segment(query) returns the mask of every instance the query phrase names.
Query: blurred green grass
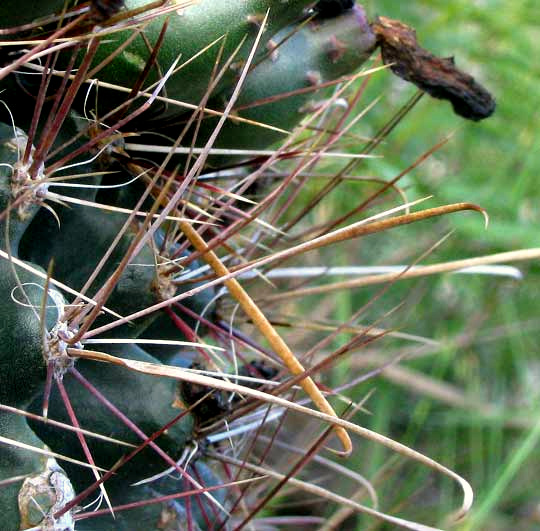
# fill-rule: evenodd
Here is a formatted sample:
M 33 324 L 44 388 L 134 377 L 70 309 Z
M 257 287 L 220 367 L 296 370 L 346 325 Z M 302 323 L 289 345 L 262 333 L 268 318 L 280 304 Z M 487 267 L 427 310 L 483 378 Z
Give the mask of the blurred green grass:
M 452 228 L 456 232 L 424 262 L 434 262 L 539 246 L 540 206 L 538 183 L 540 172 L 540 60 L 540 11 L 536 2 L 468 1 L 430 1 L 402 2 L 376 0 L 363 3 L 371 16 L 378 14 L 399 19 L 416 28 L 420 43 L 440 56 L 454 55 L 457 65 L 474 74 L 495 95 L 498 109 L 492 118 L 479 123 L 465 122 L 453 114 L 448 104 L 425 96 L 376 153 L 384 156 L 363 166 L 361 174 L 390 179 L 440 140 L 453 132 L 451 141 L 402 181 L 411 200 L 431 194 L 435 197 L 427 206 L 466 201 L 480 204 L 491 215 L 488 231 L 477 214 L 460 214 L 403 228 L 344 247 L 345 263 L 368 265 L 411 262 Z M 367 406 L 373 414 L 359 419 L 366 425 L 426 453 L 466 477 L 474 487 L 476 500 L 471 517 L 461 527 L 468 530 L 540 530 L 540 491 L 535 487 L 540 467 L 538 447 L 540 410 L 540 263 L 518 264 L 525 277 L 519 281 L 498 278 L 454 275 L 403 282 L 386 295 L 369 316 L 372 320 L 402 300 L 406 307 L 395 315 L 392 323 L 406 331 L 442 341 L 443 346 L 403 365 L 441 382 L 451 383 L 467 397 L 471 396 L 498 414 L 485 415 L 471 402 L 470 407 L 454 406 L 414 390 L 414 382 L 399 385 L 384 376 L 370 380 L 355 389 L 359 400 L 370 390 L 377 389 Z M 442 480 L 415 464 L 405 463 L 379 487 L 384 509 L 431 524 L 459 506 L 461 494 L 446 480 Z M 416 90 L 385 72 L 372 78 L 364 102 L 382 95 L 382 100 L 357 129 L 356 134 L 372 135 Z M 369 477 L 391 456 L 386 451 L 360 444 L 359 456 L 352 466 Z M 376 287 L 339 294 L 335 318 L 343 318 L 343 308 L 357 308 L 378 292 Z M 365 193 L 360 185 L 348 185 L 335 194 L 336 208 L 343 211 L 354 207 L 355 199 Z M 401 352 L 404 344 L 385 339 L 369 349 L 370 353 L 390 357 Z M 374 529 L 372 519 L 359 519 L 357 529 Z M 509 426 L 519 417 L 525 418 L 522 427 Z

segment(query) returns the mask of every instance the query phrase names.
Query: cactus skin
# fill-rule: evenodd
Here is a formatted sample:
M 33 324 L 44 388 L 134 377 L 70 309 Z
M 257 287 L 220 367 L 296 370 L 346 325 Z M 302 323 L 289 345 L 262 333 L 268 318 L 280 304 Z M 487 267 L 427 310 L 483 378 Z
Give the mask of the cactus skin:
M 38 317 L 32 309 L 12 301 L 11 298 L 16 279 L 12 272 L 10 264 L 3 260 L 0 264 L 0 296 L 4 302 L 1 313 L 2 327 L 0 331 L 0 370 L 2 374 L 2 384 L 0 388 L 0 402 L 9 405 L 24 405 L 34 394 L 45 377 L 46 370 L 43 353 L 43 330 Z M 31 304 L 37 309 L 38 313 L 43 300 L 43 284 L 36 280 L 36 276 L 18 268 L 19 280 L 23 283 L 34 283 L 25 289 Z M 52 299 L 48 298 L 46 302 L 51 307 L 47 312 L 49 326 L 53 326 L 57 318 L 56 310 Z M 18 289 L 17 295 L 20 300 L 22 295 Z
M 43 328 L 39 320 L 39 310 L 44 300 L 43 281 L 30 272 L 1 258 L 0 265 L 0 295 L 2 302 L 2 326 L 0 330 L 0 373 L 2 377 L 0 388 L 0 402 L 12 405 L 24 405 L 31 397 L 44 377 L 45 369 L 43 350 Z M 26 175 L 23 168 L 17 171 L 20 156 L 26 145 L 26 134 L 5 124 L 0 124 L 0 156 L 3 163 L 0 167 L 0 208 L 3 213 L 9 205 L 27 191 L 33 189 L 34 183 Z M 12 209 L 9 216 L 9 233 L 6 241 L 6 220 L 0 221 L 0 239 L 3 250 L 9 248 L 13 256 L 17 256 L 21 237 L 39 208 L 32 195 L 29 200 Z M 54 301 L 49 297 L 45 297 L 48 308 L 45 313 L 47 329 L 53 328 L 58 316 Z M 19 288 L 14 290 L 18 281 L 23 285 L 27 300 Z
M 153 377 L 121 368 L 79 359 L 76 369 L 136 425 L 149 436 L 169 422 L 182 411 L 176 405 L 176 385 L 173 380 Z M 64 377 L 64 383 L 80 423 L 85 428 L 134 444 L 141 444 L 141 439 L 101 404 L 68 373 Z M 151 448 L 146 447 L 128 463 L 120 468 L 114 478 L 108 481 L 106 485 L 124 484 L 128 481 L 136 481 L 169 467 Z M 29 425 L 44 442 L 55 451 L 83 460 L 84 456 L 74 433 L 30 420 Z M 192 418 L 186 415 L 155 440 L 161 448 L 172 456 L 180 454 L 192 432 Z M 105 468 L 111 468 L 123 454 L 131 452 L 129 448 L 87 437 L 88 445 L 97 464 Z M 135 345 L 110 345 L 106 350 L 111 354 L 150 363 L 160 363 Z M 92 474 L 68 463 L 65 467 L 76 489 L 83 489 L 93 482 Z M 51 418 L 70 423 L 58 392 L 52 392 L 49 409 Z M 30 410 L 39 413 L 42 403 L 39 396 L 30 406 Z
M 59 213 L 61 228 L 53 222 L 41 225 L 38 218 L 23 239 L 21 253 L 24 259 L 34 262 L 44 267 L 53 259 L 55 265 L 53 273 L 56 279 L 69 285 L 75 289 L 81 289 L 88 278 L 94 271 L 100 259 L 105 253 L 127 219 L 127 215 L 100 211 L 90 207 L 78 207 L 75 212 L 65 208 Z M 138 264 L 145 264 L 146 267 L 128 266 L 116 290 L 120 292 L 116 301 L 113 296 L 108 303 L 112 310 L 127 314 L 150 305 L 154 302 L 150 287 L 154 277 L 153 256 L 150 248 L 146 247 L 133 261 Z M 91 288 L 91 293 L 105 282 L 113 272 L 129 247 L 134 235 L 133 230 L 128 230 L 127 234 L 123 237 Z M 132 289 L 136 289 L 138 299 L 132 299 L 128 293 Z M 81 246 L 81 237 L 83 233 L 86 245 Z
M 81 289 L 126 221 L 127 215 L 107 212 L 88 207 L 79 207 L 74 211 L 65 207 L 58 211 L 61 229 L 48 213 L 41 211 L 21 241 L 21 257 L 44 267 L 53 259 L 55 266 L 53 272 L 56 279 L 76 289 Z M 124 270 L 107 301 L 106 307 L 122 315 L 128 315 L 153 305 L 173 295 L 178 291 L 163 271 L 170 268 L 157 266 L 154 251 L 160 245 L 146 245 Z M 185 335 L 176 328 L 164 311 L 160 310 L 129 325 L 118 327 L 114 332 L 115 337 L 138 337 L 186 341 Z M 123 257 L 133 239 L 136 228 L 134 225 L 122 238 L 88 292 L 92 295 L 112 274 Z M 199 313 L 207 306 L 213 295 L 212 290 L 207 290 L 183 302 L 193 311 Z M 161 360 L 166 361 L 166 352 L 177 351 L 179 347 L 153 347 L 149 345 L 148 350 Z M 96 321 L 96 327 L 110 321 L 111 317 L 103 315 Z M 81 245 L 81 234 L 84 234 L 85 245 Z M 200 265 L 196 262 L 189 267 L 195 269 Z M 192 327 L 196 325 L 192 319 L 187 322 Z M 212 306 L 207 314 L 212 315 Z
M 356 6 L 341 15 L 330 19 L 315 20 L 294 34 L 269 57 L 255 67 L 248 76 L 238 102 L 239 107 L 275 96 L 295 91 L 337 78 L 357 70 L 371 55 L 376 45 L 376 38 L 367 21 L 363 8 Z M 314 91 L 285 97 L 273 102 L 256 106 L 236 112 L 238 116 L 289 130 L 295 127 L 304 116 L 314 98 Z M 285 137 L 282 133 L 242 123 L 235 123 L 233 118 L 226 123 L 215 145 L 220 148 L 263 149 Z M 205 119 L 198 141 L 202 144 L 216 125 L 216 119 Z M 229 94 L 223 94 L 209 105 L 223 108 Z M 273 38 L 277 42 L 293 31 L 295 27 L 286 27 Z M 219 157 L 210 157 L 214 165 L 232 160 Z M 178 131 L 172 128 L 165 133 L 174 138 Z
M 104 515 L 94 518 L 83 519 L 77 522 L 77 531 L 132 531 L 136 530 L 153 531 L 176 531 L 184 528 L 188 517 L 185 508 L 185 498 L 179 498 L 164 503 L 148 505 L 140 508 L 117 512 L 114 519 L 109 515 Z M 130 503 L 157 497 L 178 494 L 185 490 L 192 490 L 191 486 L 173 474 L 140 486 L 123 487 L 109 489 L 108 493 L 113 503 L 120 499 L 122 503 Z M 197 502 L 195 497 L 191 495 L 191 523 L 194 531 L 206 529 L 205 520 L 201 512 L 201 504 L 206 515 L 210 515 L 211 519 L 215 520 L 214 511 L 219 516 L 223 516 L 218 509 L 206 497 L 199 495 Z M 221 484 L 213 470 L 200 461 L 188 466 L 188 473 L 202 485 L 208 487 Z M 212 497 L 223 505 L 226 497 L 225 489 L 218 489 L 211 492 Z
M 181 504 L 173 501 L 173 502 L 154 504 L 124 511 L 115 512 L 115 517 L 105 515 L 79 520 L 76 525 L 76 531 L 132 531 L 136 530 L 155 531 L 169 530 L 176 531 L 181 523 L 186 521 L 186 515 Z M 174 492 L 164 492 L 159 490 L 153 482 L 150 486 L 121 488 L 123 487 L 113 488 L 107 488 L 107 492 L 113 504 L 116 505 L 136 502 L 149 499 L 158 495 L 172 494 Z M 163 527 L 166 521 L 171 527 Z
M 58 317 L 56 303 L 50 296 L 44 297 L 44 282 L 33 274 L 3 259 L 0 262 L 0 296 L 2 300 L 0 336 L 0 373 L 2 377 L 0 388 L 0 403 L 17 407 L 25 407 L 42 383 L 46 372 L 44 353 L 45 332 L 54 326 Z M 2 443 L 0 447 L 0 481 L 19 476 L 28 476 L 24 481 L 16 481 L 0 489 L 0 528 L 7 531 L 38 526 L 54 511 L 58 500 L 67 500 L 73 491 L 69 481 L 54 459 L 48 459 L 39 454 Z M 26 135 L 22 131 L 0 123 L 0 211 L 5 213 L 11 203 L 21 197 L 25 192 L 39 190 L 40 181 L 32 181 L 19 163 L 27 141 Z M 33 193 L 28 199 L 10 211 L 9 228 L 6 236 L 6 219 L 0 221 L 0 233 L 1 247 L 9 250 L 13 256 L 17 256 L 21 237 L 39 208 L 36 197 Z M 0 411 L 0 436 L 42 449 L 43 443 L 30 428 L 25 418 L 13 413 Z M 44 316 L 45 324 L 40 323 L 39 310 L 44 301 L 47 306 Z M 13 292 L 19 281 L 24 287 L 25 299 L 20 289 Z M 63 524 L 71 518 L 67 514 Z
M 0 122 L 0 212 L 5 212 L 15 200 L 35 186 L 39 186 L 39 182 L 31 180 L 20 165 L 19 160 L 26 147 L 27 141 L 26 134 L 21 130 Z M 5 219 L 1 223 L 0 246 L 5 249 L 9 247 L 12 253 L 17 254 L 20 240 L 39 208 L 33 193 L 32 196 L 10 212 L 9 231 L 6 242 Z
M 226 33 L 223 58 L 227 58 L 243 40 L 247 38 L 235 60 L 237 66 L 247 57 L 265 13 L 269 9 L 269 19 L 259 50 L 259 57 L 266 52 L 265 44 L 278 30 L 301 18 L 305 10 L 313 4 L 313 0 L 289 0 L 276 2 L 272 0 L 249 0 L 238 2 L 227 0 L 202 0 L 195 4 L 167 15 L 169 24 L 165 38 L 158 54 L 157 61 L 161 73 L 165 73 L 177 58 L 181 56 L 181 62 L 186 61 Z M 161 31 L 166 16 L 158 16 L 144 30 L 147 43 L 140 37 L 136 38 L 117 58 L 99 72 L 99 79 L 130 87 L 142 72 Z M 167 97 L 197 105 L 204 95 L 210 82 L 213 68 L 220 47 L 218 43 L 169 79 L 166 87 Z M 133 33 L 127 31 L 107 37 L 114 42 L 101 43 L 93 64 L 97 64 L 116 50 Z M 122 100 L 116 97 L 118 93 L 102 91 L 103 105 L 99 104 L 101 113 L 110 108 L 111 101 L 117 104 Z M 234 82 L 236 70 L 229 70 L 220 84 L 222 88 Z M 126 9 L 134 9 L 147 4 L 148 0 L 126 0 Z M 144 85 L 153 84 L 160 79 L 159 71 L 154 67 Z M 160 120 L 167 116 L 178 114 L 178 107 L 170 107 L 166 113 L 160 115 Z

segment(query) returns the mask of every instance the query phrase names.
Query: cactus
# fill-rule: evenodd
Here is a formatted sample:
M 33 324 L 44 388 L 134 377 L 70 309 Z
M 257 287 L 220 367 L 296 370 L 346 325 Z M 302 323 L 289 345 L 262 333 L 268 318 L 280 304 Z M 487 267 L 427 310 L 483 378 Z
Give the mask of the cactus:
M 248 76 L 238 103 L 238 108 L 247 107 L 237 112 L 236 116 L 288 130 L 292 130 L 301 119 L 311 110 L 310 103 L 316 101 L 317 96 L 313 89 L 318 85 L 337 79 L 358 69 L 371 56 L 376 44 L 376 38 L 361 7 L 355 6 L 338 16 L 327 19 L 317 17 L 302 27 L 288 26 L 277 33 L 272 40 L 273 46 L 284 40 L 282 45 L 252 69 Z M 282 132 L 228 121 L 214 146 L 220 148 L 263 149 L 285 137 Z M 210 134 L 216 123 L 216 119 L 206 119 L 197 139 L 201 144 Z M 209 102 L 209 107 L 223 109 L 232 94 L 225 91 Z M 177 128 L 167 128 L 164 133 L 174 138 L 178 135 Z M 212 158 L 211 163 L 218 164 L 226 160 Z
M 331 94 L 323 89 L 358 71 L 382 41 L 361 7 L 348 2 L 202 0 L 197 3 L 141 1 L 27 2 L 0 5 L 1 33 L 10 44 L 1 50 L 0 88 L 5 105 L 0 126 L 0 210 L 2 326 L 0 333 L 0 403 L 13 409 L 0 410 L 1 507 L 1 529 L 180 529 L 188 519 L 188 530 L 238 525 L 234 496 L 240 487 L 216 488 L 236 477 L 223 460 L 219 473 L 206 447 L 226 437 L 221 432 L 229 419 L 245 425 L 261 396 L 282 406 L 290 404 L 270 393 L 267 383 L 292 372 L 294 380 L 308 393 L 349 454 L 350 439 L 329 402 L 260 310 L 214 250 L 221 247 L 241 266 L 252 258 L 260 234 L 280 235 L 257 215 L 270 204 L 253 205 L 232 190 L 246 188 L 273 164 L 266 159 L 256 161 L 253 172 L 237 169 L 242 182 L 222 187 L 195 177 L 221 166 L 234 166 L 239 158 L 202 155 L 193 165 L 193 156 L 139 157 L 129 142 L 134 135 L 149 147 L 160 133 L 189 146 L 256 150 L 292 140 L 282 132 L 331 109 Z M 273 349 L 228 327 L 222 317 L 223 283 Z M 81 509 L 98 496 L 102 507 L 94 511 Z M 264 356 L 272 367 L 245 358 L 253 353 Z M 239 512 L 258 509 L 252 501 Z M 282 185 L 263 191 L 272 197 Z M 231 343 L 251 352 L 236 352 Z M 395 225 L 414 220 L 406 216 Z M 286 147 L 275 152 L 286 157 Z
M 62 296 L 57 291 L 45 296 L 43 280 L 4 259 L 0 266 L 0 290 L 6 303 L 3 308 L 2 345 L 0 368 L 2 375 L 0 404 L 24 408 L 37 392 L 45 378 L 47 357 L 54 355 L 44 348 L 44 336 L 46 329 L 54 329 L 58 314 L 58 305 L 62 303 Z M 2 463 L 1 480 L 8 480 L 13 477 L 21 477 L 25 482 L 9 483 L 0 490 L 0 504 L 2 508 L 2 525 L 7 529 L 29 528 L 48 518 L 51 512 L 60 508 L 55 501 L 60 500 L 68 501 L 74 496 L 70 481 L 54 459 L 23 449 L 20 445 L 40 448 L 41 442 L 28 425 L 25 418 L 6 411 L 0 411 L 0 432 L 4 443 L 0 447 L 0 459 Z M 43 193 L 45 185 L 39 181 L 43 177 L 40 171 L 28 195 L 28 186 L 25 166 L 19 164 L 22 154 L 28 146 L 28 140 L 23 131 L 0 123 L 0 154 L 3 162 L 0 168 L 2 210 L 6 215 L 2 223 L 2 250 L 8 250 L 12 256 L 17 256 L 20 240 L 39 207 L 38 194 Z M 39 500 L 43 511 L 36 514 L 35 500 Z M 46 309 L 40 317 L 39 310 L 43 304 Z M 70 515 L 62 520 L 69 523 Z
M 144 70 L 161 32 L 166 18 L 168 27 L 156 57 L 154 66 L 145 83 L 151 84 L 159 80 L 160 72 L 165 73 L 178 58 L 189 64 L 178 73 L 170 77 L 167 83 L 167 97 L 180 101 L 198 104 L 205 93 L 211 80 L 213 65 L 221 52 L 226 58 L 240 46 L 234 61 L 237 65 L 245 60 L 266 12 L 270 9 L 267 25 L 259 53 L 264 55 L 266 43 L 277 31 L 292 22 L 302 18 L 303 10 L 312 3 L 308 0 L 290 0 L 278 3 L 266 0 L 250 0 L 246 2 L 229 2 L 225 0 L 210 2 L 201 2 L 185 9 L 180 8 L 165 16 L 156 16 L 144 29 L 145 38 L 139 37 L 130 42 L 120 57 L 100 71 L 100 79 L 129 87 Z M 113 36 L 112 42 L 100 47 L 95 58 L 95 65 L 105 59 L 132 36 L 132 31 L 126 31 Z M 217 91 L 233 82 L 234 70 L 229 70 L 217 87 Z M 149 3 L 143 0 L 127 0 L 126 9 L 136 9 Z M 205 53 L 200 52 L 222 37 L 224 28 L 228 31 L 221 50 L 219 41 Z

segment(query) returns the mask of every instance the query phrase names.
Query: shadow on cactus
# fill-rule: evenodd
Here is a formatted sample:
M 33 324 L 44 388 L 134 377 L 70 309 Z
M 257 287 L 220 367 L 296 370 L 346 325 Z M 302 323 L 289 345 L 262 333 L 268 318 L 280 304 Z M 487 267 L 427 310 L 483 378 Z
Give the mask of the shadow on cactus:
M 365 102 L 365 86 L 382 67 L 373 53 L 380 45 L 387 63 L 390 30 L 380 21 L 370 25 L 362 7 L 348 2 L 271 1 L 81 2 L 48 1 L 22 8 L 10 0 L 1 6 L 0 85 L 3 103 L 0 133 L 3 324 L 2 331 L 0 431 L 2 529 L 235 529 L 266 526 L 259 512 L 270 507 L 284 486 L 406 529 L 433 529 L 379 510 L 376 492 L 367 480 L 324 457 L 326 445 L 345 457 L 353 452 L 352 433 L 386 447 L 458 482 L 464 494 L 457 518 L 468 512 L 473 494 L 466 480 L 427 457 L 354 422 L 358 406 L 343 394 L 359 375 L 336 390 L 325 386 L 325 376 L 348 354 L 392 332 L 377 322 L 359 328 L 364 306 L 320 338 L 321 327 L 300 339 L 280 332 L 285 327 L 294 330 L 297 318 L 284 320 L 284 300 L 314 287 L 301 259 L 293 270 L 281 264 L 340 242 L 453 213 L 481 208 L 466 202 L 410 212 L 419 201 L 391 202 L 400 176 L 363 196 L 356 210 L 321 220 L 329 193 L 356 172 L 419 99 L 418 95 L 360 148 L 353 127 L 376 102 Z M 365 503 L 299 477 L 310 462 L 347 476 L 364 489 Z M 476 120 L 492 113 L 495 103 L 472 79 L 445 62 L 445 86 L 466 79 L 483 101 L 468 113 Z M 370 280 L 382 283 L 380 298 L 398 281 L 419 271 L 406 267 Z M 409 59 L 408 78 L 436 97 L 443 97 L 432 74 L 430 90 Z M 313 435 L 299 442 L 290 435 L 292 417 Z M 282 523 L 324 523 L 322 517 L 302 515 Z M 312 177 L 330 166 L 332 174 L 314 186 Z M 351 339 L 333 351 L 329 347 L 346 331 Z M 330 274 L 332 264 L 311 275 L 316 281 Z M 412 45 L 413 52 L 439 65 L 426 51 Z M 442 264 L 439 270 L 458 270 L 464 265 Z M 451 91 L 454 108 L 464 110 L 455 93 Z M 365 215 L 376 204 L 378 214 Z

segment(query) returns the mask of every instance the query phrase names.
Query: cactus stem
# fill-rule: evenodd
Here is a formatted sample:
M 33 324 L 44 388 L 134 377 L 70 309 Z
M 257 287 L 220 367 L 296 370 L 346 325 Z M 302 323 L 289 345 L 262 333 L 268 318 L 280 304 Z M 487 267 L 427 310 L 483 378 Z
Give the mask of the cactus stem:
M 133 448 L 131 452 L 124 456 L 107 471 L 102 475 L 100 479 L 89 486 L 77 495 L 70 503 L 63 507 L 61 511 L 55 515 L 57 517 L 78 505 L 100 486 L 114 475 L 118 469 L 127 463 L 146 447 L 150 444 L 174 424 L 186 416 L 188 412 L 184 410 L 176 416 L 169 422 L 159 430 L 154 433 L 143 441 L 140 445 Z M 177 470 L 180 465 L 176 463 L 172 468 L 172 471 Z M 135 446 L 128 443 L 121 442 L 122 445 Z M 100 511 L 92 511 L 93 516 Z M 73 374 L 75 377 L 81 373 Z M 198 488 L 196 483 L 193 484 Z
M 157 59 L 158 53 L 163 44 L 163 42 L 168 26 L 168 19 L 164 20 L 160 33 L 155 44 L 152 48 L 152 51 L 139 77 L 133 85 L 130 92 L 127 97 L 128 101 L 134 99 L 141 89 L 151 70 L 155 66 L 159 71 L 159 66 L 157 63 Z M 124 107 L 124 112 L 127 112 L 128 107 Z M 112 119 L 114 120 L 115 116 L 113 115 Z
M 57 378 L 56 383 L 65 407 L 68 413 L 72 426 L 80 430 L 80 425 L 66 390 L 61 378 Z M 87 461 L 92 467 L 92 472 L 97 481 L 99 481 L 100 477 L 99 473 L 96 467 L 95 462 L 89 448 L 83 433 L 77 430 L 76 434 Z M 112 505 L 108 494 L 103 483 L 100 483 L 99 488 L 111 512 L 114 517 L 114 512 L 112 509 Z
M 101 434 L 97 433 L 77 427 L 77 428 L 69 424 L 54 420 L 43 416 L 37 415 L 15 407 L 0 404 L 0 410 L 27 417 L 38 421 L 45 422 L 51 425 L 60 427 L 64 430 L 67 430 L 75 432 L 79 432 L 89 437 L 95 438 L 118 445 L 134 449 L 135 445 L 115 438 L 105 436 Z
M 70 374 L 97 399 L 116 417 L 139 437 L 145 445 L 147 444 L 171 467 L 196 488 L 201 489 L 204 488 L 181 467 L 165 452 L 154 442 L 152 436 L 149 437 L 109 400 L 82 375 L 74 366 L 70 371 Z M 222 511 L 226 514 L 228 514 L 227 510 L 219 503 L 219 501 L 209 494 L 204 495 Z M 54 516 L 56 517 L 60 516 L 75 505 L 72 503 L 67 505 Z M 185 415 L 185 412 L 181 412 L 174 420 L 175 422 Z M 161 434 L 166 426 L 157 432 L 156 437 Z M 73 352 L 85 352 L 78 349 L 69 349 Z M 97 483 L 104 481 L 102 477 Z
M 49 172 L 53 173 L 71 160 L 79 155 L 86 153 L 92 147 L 99 144 L 100 141 L 111 134 L 111 130 L 116 130 L 134 119 L 145 111 L 149 109 L 165 85 L 167 81 L 172 74 L 180 58 L 177 58 L 163 77 L 159 83 L 147 99 L 142 105 L 127 116 L 121 119 L 109 129 L 105 129 L 95 135 L 89 142 L 70 153 L 49 167 Z M 117 109 L 109 114 L 117 111 Z
M 205 149 L 201 155 L 190 170 L 185 180 L 185 184 L 177 189 L 171 199 L 164 207 L 156 222 L 149 227 L 145 235 L 140 237 L 130 248 L 126 254 L 125 258 L 117 269 L 117 272 L 122 271 L 132 255 L 137 255 L 143 246 L 153 235 L 163 220 L 175 207 L 185 190 L 185 188 L 193 177 L 202 167 L 212 146 L 240 93 L 242 85 L 248 73 L 248 67 L 252 61 L 258 46 L 265 24 L 263 24 L 259 31 L 251 49 L 247 62 L 238 81 L 235 89 L 225 110 L 206 145 Z M 100 311 L 102 303 L 99 303 L 96 307 L 92 309 L 85 323 L 81 326 L 77 335 L 75 336 L 74 341 L 78 341 L 88 330 Z M 152 215 L 157 207 L 166 196 L 166 190 L 162 190 L 151 211 Z M 100 294 L 104 294 L 114 286 L 115 279 L 111 278 L 100 291 Z M 162 164 L 162 167 L 166 164 L 172 155 L 170 153 Z M 113 324 L 105 325 L 107 329 L 118 325 Z M 96 329 L 90 334 L 95 335 L 99 329 Z M 156 305 L 148 309 L 152 311 L 156 309 Z M 167 185 L 171 185 L 171 179 L 168 179 Z M 174 64 L 169 71 L 171 73 L 174 69 Z M 160 175 L 159 170 L 154 180 Z M 268 16 L 268 11 L 265 16 L 265 22 Z M 160 84 L 165 82 L 164 78 Z M 143 227 L 141 231 L 147 228 Z
M 154 100 L 183 109 L 203 112 L 209 116 L 222 117 L 225 112 L 206 107 L 201 107 L 197 105 L 158 95 Z M 237 121 L 248 125 L 252 125 L 289 135 L 290 131 L 274 126 L 245 118 L 237 117 Z M 99 80 L 99 86 L 127 94 L 131 93 L 131 89 L 120 85 Z M 57 70 L 52 70 L 53 75 L 73 80 L 76 75 Z M 156 85 L 155 84 L 139 93 L 135 97 L 144 97 L 148 98 L 152 97 L 153 93 L 148 91 L 153 89 Z M 40 72 L 44 71 L 46 67 L 30 64 L 25 66 L 30 70 Z M 131 104 L 133 100 L 126 100 L 109 114 L 105 115 L 102 119 L 109 117 L 121 107 Z M 201 55 L 223 39 L 219 38 L 207 46 L 196 55 Z M 341 79 L 329 82 L 321 87 L 334 85 L 344 80 L 348 80 L 352 76 L 346 76 Z M 93 85 L 97 80 L 94 79 L 86 79 L 85 83 Z M 187 61 L 176 68 L 176 71 L 189 63 Z M 381 67 L 382 70 L 387 67 Z M 79 134 L 77 138 L 83 135 Z
M 0 249 L 0 258 L 8 260 L 22 269 L 30 272 L 38 278 L 46 280 L 47 276 L 46 274 L 14 256 L 12 256 L 4 250 Z M 49 282 L 57 287 L 70 294 L 75 296 L 89 304 L 94 306 L 98 303 L 91 298 L 88 297 L 67 285 L 50 277 Z M 119 318 L 122 317 L 104 306 L 102 309 L 106 312 Z
M 313 84 L 310 86 L 285 92 L 244 104 L 236 106 L 235 110 L 240 111 L 267 104 L 286 99 L 292 96 L 313 92 L 326 88 L 335 86 L 346 82 L 349 83 L 363 77 L 365 77 L 376 72 L 388 68 L 383 66 L 383 67 L 374 68 L 366 71 L 362 71 L 355 74 L 345 76 L 318 84 Z M 252 122 L 252 125 L 258 125 L 262 127 L 263 123 Z M 267 125 L 264 127 L 270 129 L 271 125 Z M 319 78 L 319 74 L 317 73 L 317 78 Z

